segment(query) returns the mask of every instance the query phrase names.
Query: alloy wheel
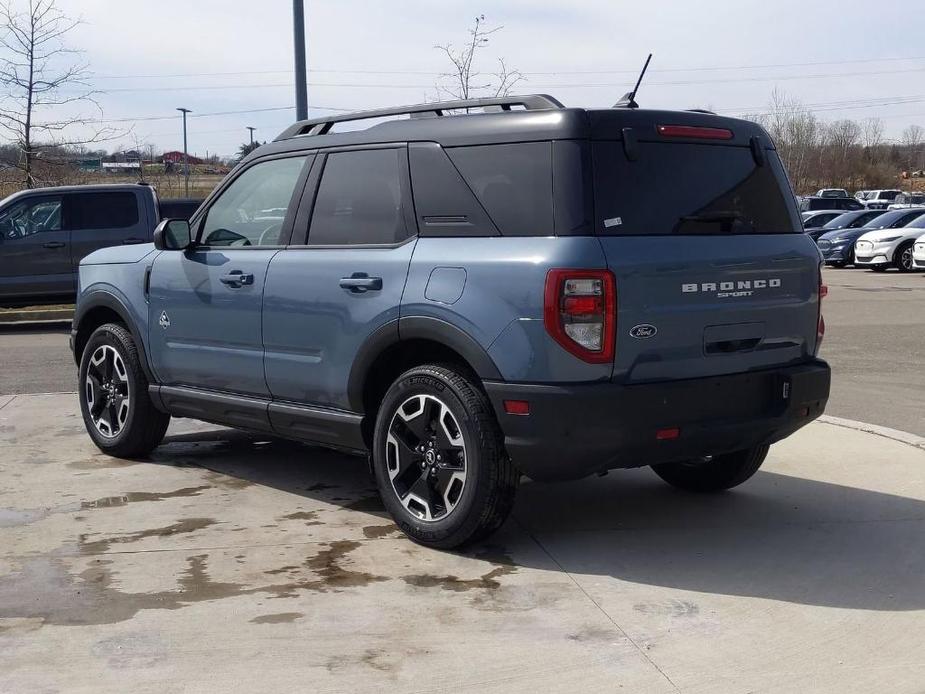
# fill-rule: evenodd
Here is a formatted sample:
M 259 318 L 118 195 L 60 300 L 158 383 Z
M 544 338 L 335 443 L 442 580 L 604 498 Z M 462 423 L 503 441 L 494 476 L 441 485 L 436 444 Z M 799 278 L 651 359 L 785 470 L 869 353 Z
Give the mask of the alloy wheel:
M 900 264 L 903 270 L 907 271 L 911 271 L 913 268 L 913 247 L 909 247 L 904 249 L 900 257 Z
M 398 407 L 391 420 L 386 441 L 386 458 L 388 473 L 392 488 L 400 502 L 413 516 L 423 521 L 440 521 L 450 515 L 456 507 L 462 495 L 467 479 L 467 462 L 464 438 L 456 417 L 442 400 L 430 394 L 420 394 L 409 397 Z
M 130 409 L 130 387 L 128 375 L 123 359 L 111 345 L 100 345 L 92 354 L 89 361 L 84 387 L 84 395 L 89 415 L 98 432 L 105 438 L 114 438 L 121 432 L 127 421 Z

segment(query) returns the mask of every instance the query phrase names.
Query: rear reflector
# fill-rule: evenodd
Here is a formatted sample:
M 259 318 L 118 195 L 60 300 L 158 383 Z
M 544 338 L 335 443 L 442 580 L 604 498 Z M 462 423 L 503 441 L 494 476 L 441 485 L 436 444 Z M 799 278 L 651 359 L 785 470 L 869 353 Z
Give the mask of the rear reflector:
M 503 404 L 504 404 L 505 413 L 513 415 L 529 415 L 530 411 L 530 406 L 528 401 L 518 400 L 504 400 Z
M 680 429 L 677 427 L 670 428 L 659 429 L 656 433 L 656 440 L 671 440 L 678 439 L 680 435 Z
M 733 131 L 727 129 L 695 126 L 673 125 L 659 125 L 657 128 L 658 133 L 665 137 L 675 137 L 701 139 L 722 140 L 728 140 L 734 137 Z

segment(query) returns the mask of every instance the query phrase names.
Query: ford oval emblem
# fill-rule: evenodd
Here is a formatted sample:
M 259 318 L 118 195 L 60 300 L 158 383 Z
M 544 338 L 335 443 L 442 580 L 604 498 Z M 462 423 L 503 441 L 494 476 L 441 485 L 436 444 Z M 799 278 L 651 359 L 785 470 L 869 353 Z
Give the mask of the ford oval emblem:
M 629 333 L 632 337 L 638 339 L 645 339 L 653 337 L 657 334 L 657 329 L 654 325 L 648 324 L 642 324 L 632 327 Z

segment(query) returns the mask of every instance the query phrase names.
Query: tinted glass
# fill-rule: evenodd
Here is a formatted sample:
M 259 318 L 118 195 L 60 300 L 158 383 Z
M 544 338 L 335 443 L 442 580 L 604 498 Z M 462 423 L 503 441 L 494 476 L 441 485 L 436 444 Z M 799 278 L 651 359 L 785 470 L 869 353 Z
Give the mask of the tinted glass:
M 554 235 L 553 211 L 552 148 L 550 141 L 513 144 L 450 148 L 447 153 L 502 234 L 510 236 Z
M 628 161 L 621 142 L 599 142 L 594 144 L 595 210 L 598 233 L 615 235 L 801 233 L 803 228 L 794 208 L 792 196 L 776 154 L 769 151 L 766 166 L 757 166 L 749 148 L 711 145 L 655 143 L 638 143 L 637 161 Z
M 883 213 L 880 211 L 870 211 L 864 212 L 852 211 L 838 216 L 826 223 L 825 228 L 837 229 L 844 228 L 856 228 L 864 226 L 869 222 Z
M 888 211 L 872 220 L 867 224 L 868 228 L 894 228 L 904 226 L 917 217 L 922 214 L 925 210 L 918 210 L 914 211 L 906 210 L 895 210 Z
M 32 198 L 15 203 L 0 214 L 0 236 L 8 241 L 29 236 L 46 231 L 57 231 L 61 230 L 62 202 L 60 198 Z
M 82 193 L 69 196 L 70 214 L 70 228 L 75 230 L 125 228 L 138 224 L 139 219 L 138 204 L 135 194 L 130 192 L 100 192 L 96 193 Z
M 314 205 L 308 243 L 313 245 L 372 244 L 391 244 L 402 240 L 408 236 L 402 212 L 401 160 L 404 150 L 394 149 L 378 149 L 336 153 L 328 155 Z
M 220 195 L 209 208 L 200 233 L 200 243 L 209 246 L 237 247 L 260 246 L 271 246 L 279 243 L 285 217 L 306 158 L 302 156 L 262 162 L 251 166 L 238 176 Z

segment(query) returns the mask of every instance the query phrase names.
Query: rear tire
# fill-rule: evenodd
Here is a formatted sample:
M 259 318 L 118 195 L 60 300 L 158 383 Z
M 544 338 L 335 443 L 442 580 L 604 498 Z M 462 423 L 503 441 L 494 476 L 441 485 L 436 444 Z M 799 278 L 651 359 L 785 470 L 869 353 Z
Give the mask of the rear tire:
M 670 463 L 651 466 L 656 474 L 671 485 L 691 492 L 707 493 L 723 491 L 742 484 L 755 474 L 765 460 L 769 449 L 769 445 L 763 445 L 718 456 L 707 462 L 684 462 Z
M 109 322 L 92 333 L 82 353 L 79 374 L 79 398 L 83 419 L 88 433 L 100 450 L 115 457 L 132 458 L 145 456 L 162 441 L 171 417 L 156 409 L 151 401 L 148 390 L 149 383 L 143 371 L 139 354 L 130 332 L 121 325 Z
M 387 391 L 376 418 L 372 459 L 377 486 L 384 503 L 395 522 L 412 540 L 429 547 L 450 549 L 484 539 L 500 528 L 512 510 L 520 475 L 504 451 L 502 434 L 490 403 L 472 375 L 453 366 L 423 365 L 403 373 Z

